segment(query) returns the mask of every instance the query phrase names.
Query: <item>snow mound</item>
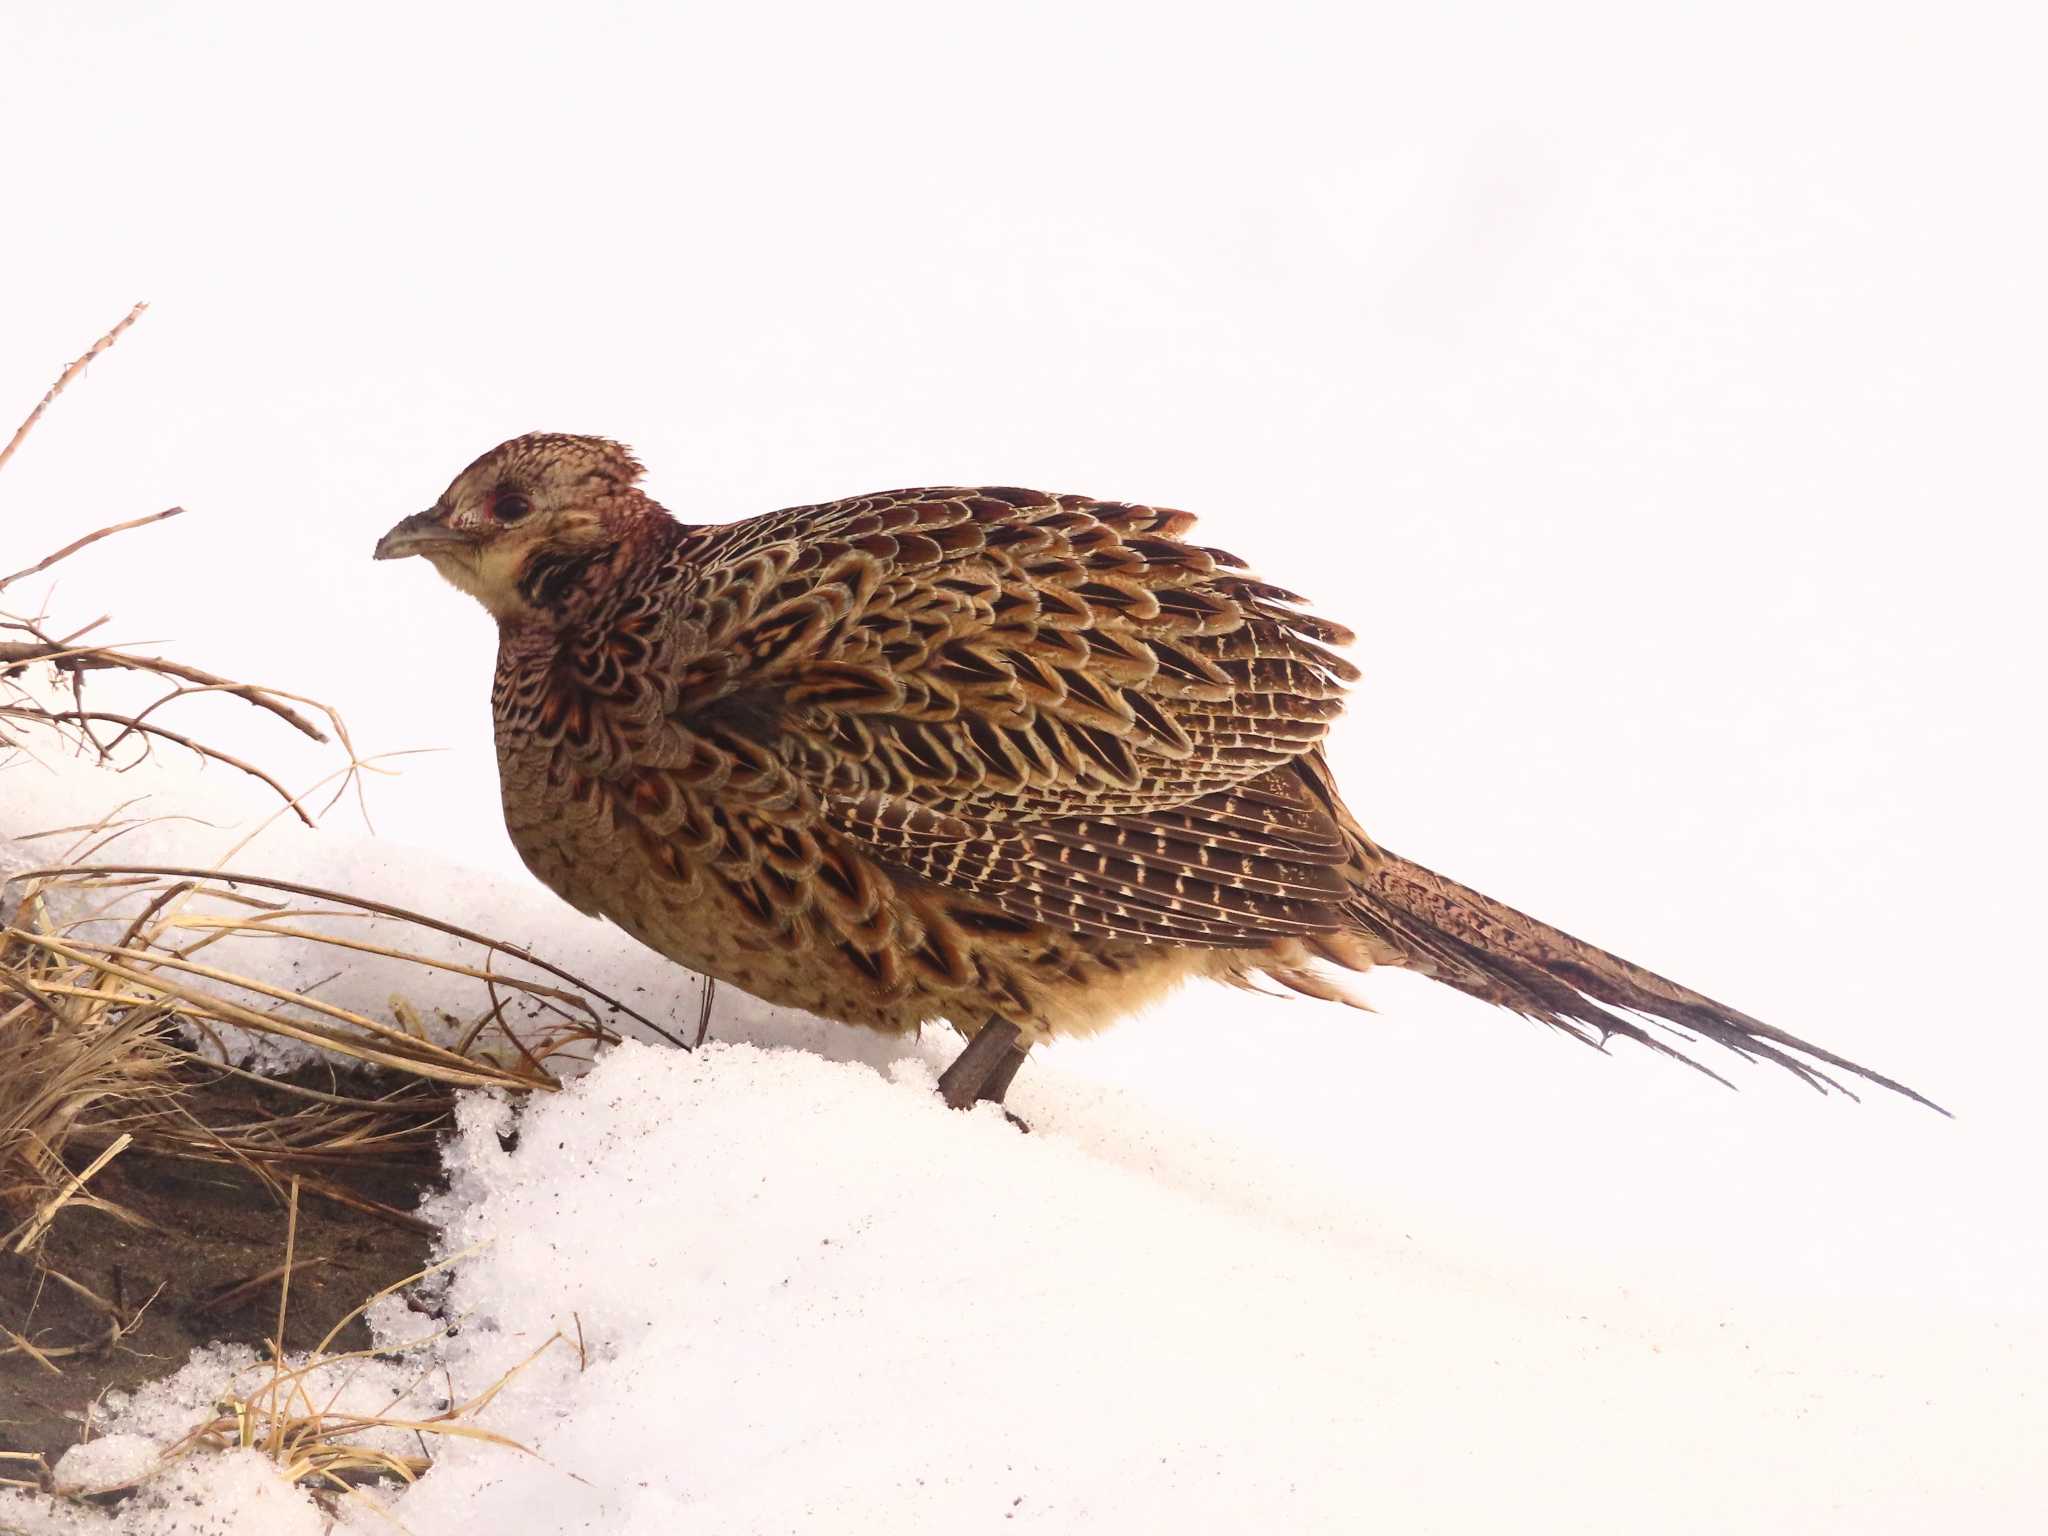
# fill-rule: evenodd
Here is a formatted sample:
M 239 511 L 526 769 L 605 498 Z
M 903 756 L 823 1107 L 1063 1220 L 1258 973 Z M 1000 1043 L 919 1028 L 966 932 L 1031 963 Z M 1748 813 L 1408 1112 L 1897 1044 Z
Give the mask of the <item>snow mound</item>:
M 1128 1137 L 1011 1128 L 992 1108 L 957 1116 L 935 1101 L 929 1063 L 904 1057 L 884 1073 L 795 1051 L 720 1044 L 694 1055 L 627 1042 L 563 1093 L 514 1107 L 473 1094 L 448 1152 L 453 1188 L 430 1206 L 451 1253 L 473 1246 L 441 1298 L 448 1333 L 356 1384 L 368 1405 L 410 1380 L 465 1400 L 512 1376 L 478 1421 L 533 1451 L 454 1439 L 391 1510 L 417 1536 L 492 1527 L 523 1532 L 1100 1530 L 1655 1529 L 1909 1529 L 2016 1494 L 2011 1467 L 2048 1424 L 2025 1382 L 2038 1339 L 1986 1332 L 1898 1337 L 1755 1317 L 1689 1330 L 1642 1303 L 1517 1291 L 1414 1252 L 1360 1211 L 1314 1219 L 1296 1196 L 1261 1204 L 1248 1190 L 1280 1170 L 1196 1137 L 1176 1181 L 1149 1171 L 1162 1128 L 1124 1102 Z M 171 1501 L 199 1498 L 256 1529 L 297 1530 L 242 1457 L 182 1463 L 119 1516 L 139 1536 L 186 1529 Z M 110 1430 L 171 1438 L 250 1357 L 218 1350 L 108 1412 Z M 395 1297 L 372 1310 L 380 1344 L 413 1344 L 436 1326 Z M 1055 1081 L 1085 1128 L 1120 1092 Z M 8 1499 L 0 1515 L 36 1532 L 88 1528 L 31 1521 Z M 1987 1391 L 2008 1404 L 2001 1420 L 1979 1411 Z

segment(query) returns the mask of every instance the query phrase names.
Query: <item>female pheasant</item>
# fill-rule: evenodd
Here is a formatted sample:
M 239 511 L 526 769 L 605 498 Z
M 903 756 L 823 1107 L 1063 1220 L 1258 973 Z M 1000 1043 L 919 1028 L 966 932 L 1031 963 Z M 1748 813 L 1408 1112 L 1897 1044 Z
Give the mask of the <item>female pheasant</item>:
M 972 1039 L 940 1084 L 950 1105 L 1000 1099 L 1032 1042 L 1106 1025 L 1193 975 L 1347 1000 L 1319 966 L 1401 965 L 1597 1045 L 1617 1033 L 1684 1060 L 1637 1016 L 1782 1065 L 1817 1087 L 1837 1086 L 1822 1063 L 1927 1102 L 1907 1087 L 1577 940 L 1375 845 L 1340 801 L 1321 746 L 1357 670 L 1331 650 L 1351 637 L 1222 551 L 1188 541 L 1195 519 L 1183 511 L 1004 487 L 901 489 L 705 527 L 680 524 L 637 487 L 643 468 L 624 446 L 597 437 L 534 433 L 497 446 L 462 471 L 432 508 L 402 521 L 377 543 L 376 559 L 418 554 L 489 610 L 501 629 L 493 698 L 503 803 L 511 839 L 535 875 L 583 912 L 604 915 L 665 956 L 766 999 L 886 1032 L 944 1019 Z

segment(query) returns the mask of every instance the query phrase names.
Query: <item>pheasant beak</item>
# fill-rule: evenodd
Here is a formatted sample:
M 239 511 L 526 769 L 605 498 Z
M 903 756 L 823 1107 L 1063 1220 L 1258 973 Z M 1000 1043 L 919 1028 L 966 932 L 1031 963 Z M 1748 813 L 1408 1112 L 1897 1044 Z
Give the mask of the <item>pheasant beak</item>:
M 373 558 L 379 560 L 395 559 L 415 555 L 429 555 L 451 547 L 469 547 L 476 542 L 474 535 L 466 531 L 450 527 L 437 509 L 430 509 L 403 519 L 382 536 L 375 547 Z

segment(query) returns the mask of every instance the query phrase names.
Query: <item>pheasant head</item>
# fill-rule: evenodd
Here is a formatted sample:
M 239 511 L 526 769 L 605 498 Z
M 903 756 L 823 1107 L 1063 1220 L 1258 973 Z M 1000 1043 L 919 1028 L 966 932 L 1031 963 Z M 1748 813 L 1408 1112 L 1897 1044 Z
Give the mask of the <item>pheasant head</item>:
M 431 508 L 403 519 L 379 540 L 374 553 L 377 560 L 422 555 L 449 582 L 479 600 L 501 623 L 517 622 L 556 609 L 591 566 L 612 556 L 655 508 L 635 486 L 643 467 L 623 445 L 599 437 L 537 433 L 512 439 L 485 453 L 461 472 Z

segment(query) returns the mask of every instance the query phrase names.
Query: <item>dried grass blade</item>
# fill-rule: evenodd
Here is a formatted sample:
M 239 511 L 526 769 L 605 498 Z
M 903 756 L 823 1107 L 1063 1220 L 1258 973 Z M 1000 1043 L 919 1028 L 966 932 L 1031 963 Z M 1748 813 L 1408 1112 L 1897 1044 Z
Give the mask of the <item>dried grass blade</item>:
M 11 1250 L 17 1255 L 25 1252 L 38 1241 L 62 1208 L 71 1201 L 87 1182 L 132 1143 L 133 1137 L 124 1133 L 106 1148 L 84 1169 L 72 1177 L 60 1191 L 41 1206 Z
M 559 978 L 582 993 L 631 1018 L 679 1048 L 689 1050 L 689 1045 L 622 1001 L 594 987 L 576 975 L 520 946 L 400 907 L 307 884 L 220 870 L 175 866 L 133 865 L 103 865 L 44 868 L 20 872 L 14 879 L 117 876 L 189 877 L 250 885 L 349 905 L 463 939 L 511 956 Z

